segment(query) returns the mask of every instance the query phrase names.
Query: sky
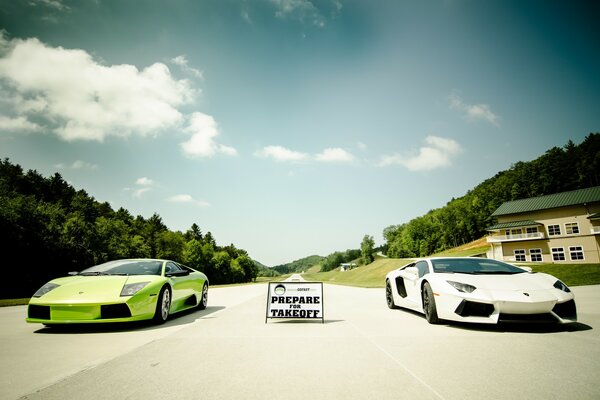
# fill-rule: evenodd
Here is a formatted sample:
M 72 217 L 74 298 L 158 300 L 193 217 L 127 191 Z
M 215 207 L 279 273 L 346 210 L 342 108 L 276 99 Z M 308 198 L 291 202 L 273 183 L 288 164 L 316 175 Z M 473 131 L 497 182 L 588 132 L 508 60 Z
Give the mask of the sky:
M 418 1 L 316 0 L 0 0 L 0 156 L 49 177 L 58 171 L 66 181 L 101 201 L 148 218 L 157 212 L 171 230 L 187 231 L 194 222 L 205 232 L 211 232 L 219 245 L 233 244 L 269 267 L 312 255 L 359 248 L 364 235 L 372 235 L 377 245 L 384 244 L 382 233 L 387 226 L 404 223 L 440 207 L 517 162 L 535 159 L 552 147 L 581 142 L 588 133 L 600 131 L 600 3 L 596 1 L 494 1 L 458 0 Z

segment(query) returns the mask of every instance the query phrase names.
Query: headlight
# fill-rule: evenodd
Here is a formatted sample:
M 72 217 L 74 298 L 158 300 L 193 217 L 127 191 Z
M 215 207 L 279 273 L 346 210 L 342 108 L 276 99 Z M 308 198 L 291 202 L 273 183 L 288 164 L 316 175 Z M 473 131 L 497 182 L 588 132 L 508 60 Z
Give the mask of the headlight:
M 135 294 L 148 284 L 150 282 L 138 282 L 140 283 L 136 283 L 128 284 L 124 285 L 122 290 L 120 296 L 132 296 Z
M 44 295 L 54 289 L 61 286 L 53 283 L 47 283 L 44 285 L 33 294 L 33 297 L 40 297 Z
M 464 293 L 472 293 L 476 288 L 477 287 L 471 285 L 453 281 L 447 281 L 447 283 L 448 283 L 457 290 Z
M 553 284 L 554 288 L 558 289 L 567 293 L 568 293 L 572 292 L 570 290 L 562 281 L 558 280 Z

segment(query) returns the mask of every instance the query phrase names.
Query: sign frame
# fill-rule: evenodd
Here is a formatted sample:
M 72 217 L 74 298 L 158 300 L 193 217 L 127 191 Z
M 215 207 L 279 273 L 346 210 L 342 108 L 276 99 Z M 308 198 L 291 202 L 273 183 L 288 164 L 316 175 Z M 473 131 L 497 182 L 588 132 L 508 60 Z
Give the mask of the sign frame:
M 320 319 L 324 324 L 324 299 L 323 282 L 296 282 L 298 281 L 288 282 L 285 281 L 281 282 L 268 282 L 267 301 L 265 323 L 270 319 L 296 319 L 312 321 Z M 298 310 L 297 313 L 290 312 L 288 316 L 276 316 L 270 311 L 279 310 L 283 311 L 284 307 L 288 310 Z M 316 311 L 319 312 L 320 316 L 315 317 L 299 316 L 302 314 L 306 315 Z M 316 297 L 314 296 L 315 288 L 319 299 L 318 303 L 313 303 Z M 286 300 L 274 302 L 272 301 L 280 296 Z M 288 291 L 293 293 L 293 296 L 284 296 Z M 297 289 L 302 289 L 301 292 Z

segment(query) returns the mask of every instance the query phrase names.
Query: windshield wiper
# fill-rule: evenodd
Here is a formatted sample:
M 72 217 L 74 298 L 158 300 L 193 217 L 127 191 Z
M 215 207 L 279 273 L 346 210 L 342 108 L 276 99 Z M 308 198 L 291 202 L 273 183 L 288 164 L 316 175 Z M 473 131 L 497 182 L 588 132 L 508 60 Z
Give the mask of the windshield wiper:
M 111 276 L 115 275 L 120 276 L 127 276 L 130 274 L 122 273 L 114 273 L 95 271 L 87 271 L 89 272 L 85 272 L 79 273 L 79 275 L 86 276 Z
M 479 274 L 486 275 L 484 274 L 497 275 L 510 275 L 519 273 L 521 272 L 505 271 L 477 271 L 473 273 L 475 274 Z

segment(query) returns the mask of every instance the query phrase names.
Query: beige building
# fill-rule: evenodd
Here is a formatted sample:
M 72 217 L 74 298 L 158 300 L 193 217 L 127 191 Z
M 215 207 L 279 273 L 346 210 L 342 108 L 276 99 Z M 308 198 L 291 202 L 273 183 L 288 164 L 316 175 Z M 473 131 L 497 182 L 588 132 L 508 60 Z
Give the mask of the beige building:
M 600 263 L 600 186 L 504 203 L 491 215 L 497 217 L 498 223 L 488 228 L 489 235 L 486 241 L 492 245 L 488 253 L 489 258 L 511 262 L 577 263 Z

